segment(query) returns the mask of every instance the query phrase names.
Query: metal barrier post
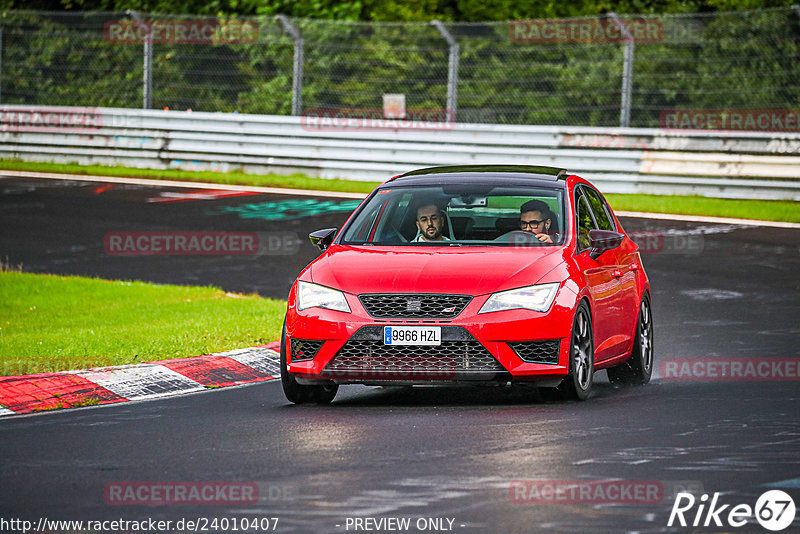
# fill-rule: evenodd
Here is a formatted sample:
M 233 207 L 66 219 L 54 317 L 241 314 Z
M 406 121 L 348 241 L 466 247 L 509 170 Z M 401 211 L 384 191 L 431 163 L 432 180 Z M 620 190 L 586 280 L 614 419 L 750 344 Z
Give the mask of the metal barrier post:
M 128 9 L 127 13 L 134 18 L 137 22 L 145 27 L 147 31 L 147 35 L 144 40 L 143 57 L 143 109 L 148 109 L 152 108 L 152 76 L 153 50 L 152 33 L 147 26 L 145 21 L 140 17 L 137 11 Z
M 633 65 L 635 46 L 634 39 L 627 27 L 615 12 L 609 12 L 608 15 L 612 18 L 619 28 L 625 39 L 623 62 L 622 89 L 620 111 L 620 127 L 629 127 L 630 123 L 632 99 Z
M 300 115 L 302 111 L 302 87 L 304 54 L 304 42 L 298 29 L 283 15 L 277 15 L 276 17 L 281 23 L 286 31 L 291 35 L 295 42 L 294 52 L 293 77 L 292 90 L 292 115 Z
M 455 122 L 456 118 L 458 91 L 459 49 L 459 45 L 448 30 L 444 26 L 441 21 L 434 20 L 430 23 L 437 29 L 441 35 L 447 42 L 449 47 L 448 70 L 447 105 L 448 120 Z

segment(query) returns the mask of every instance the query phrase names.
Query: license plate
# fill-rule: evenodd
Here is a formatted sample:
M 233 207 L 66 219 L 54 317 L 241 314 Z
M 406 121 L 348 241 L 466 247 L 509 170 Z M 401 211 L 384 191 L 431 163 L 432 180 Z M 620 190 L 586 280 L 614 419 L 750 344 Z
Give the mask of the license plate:
M 384 345 L 441 345 L 441 327 L 400 326 L 384 326 Z

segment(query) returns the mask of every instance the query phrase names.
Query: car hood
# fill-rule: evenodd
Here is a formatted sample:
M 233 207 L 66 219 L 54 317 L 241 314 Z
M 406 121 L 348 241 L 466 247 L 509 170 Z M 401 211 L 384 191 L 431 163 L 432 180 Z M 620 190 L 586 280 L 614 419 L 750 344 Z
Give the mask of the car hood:
M 443 293 L 480 295 L 536 283 L 547 273 L 564 261 L 565 247 L 555 246 L 528 248 L 494 247 L 360 247 L 333 245 L 311 265 L 307 272 L 312 282 L 354 294 L 371 293 Z

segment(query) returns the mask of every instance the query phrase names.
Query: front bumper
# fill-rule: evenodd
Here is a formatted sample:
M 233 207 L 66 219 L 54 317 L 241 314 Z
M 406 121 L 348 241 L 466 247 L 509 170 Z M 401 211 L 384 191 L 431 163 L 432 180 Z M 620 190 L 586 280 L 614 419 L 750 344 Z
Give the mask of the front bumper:
M 459 315 L 451 319 L 377 319 L 368 314 L 356 296 L 345 294 L 352 313 L 313 308 L 298 313 L 291 293 L 287 318 L 287 369 L 301 383 L 310 384 L 323 382 L 373 384 L 438 384 L 457 383 L 488 384 L 543 381 L 556 383 L 568 373 L 569 340 L 574 299 L 561 290 L 549 311 L 544 313 L 527 310 L 512 310 L 477 314 L 489 296 L 474 297 Z M 441 326 L 442 344 L 438 346 L 396 346 L 383 344 L 383 328 L 390 325 L 405 326 Z

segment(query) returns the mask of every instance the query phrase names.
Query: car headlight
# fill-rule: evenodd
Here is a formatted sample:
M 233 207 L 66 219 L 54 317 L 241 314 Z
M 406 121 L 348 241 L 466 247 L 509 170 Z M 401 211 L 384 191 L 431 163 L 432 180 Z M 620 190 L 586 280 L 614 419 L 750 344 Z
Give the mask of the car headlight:
M 323 286 L 307 282 L 298 281 L 298 310 L 303 310 L 309 308 L 317 307 L 346 312 L 351 312 L 344 295 L 342 291 L 336 290 Z
M 479 313 L 485 313 L 505 310 L 518 309 L 527 309 L 542 312 L 546 312 L 550 307 L 554 299 L 560 285 L 559 283 L 548 283 L 546 284 L 534 285 L 492 294 L 482 307 Z

